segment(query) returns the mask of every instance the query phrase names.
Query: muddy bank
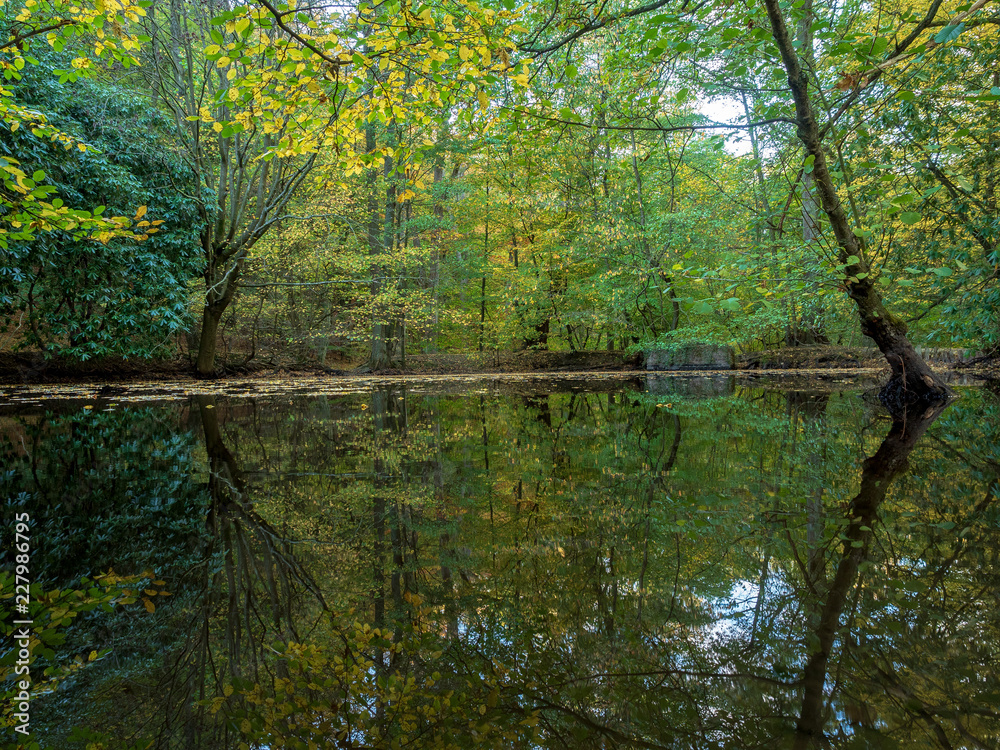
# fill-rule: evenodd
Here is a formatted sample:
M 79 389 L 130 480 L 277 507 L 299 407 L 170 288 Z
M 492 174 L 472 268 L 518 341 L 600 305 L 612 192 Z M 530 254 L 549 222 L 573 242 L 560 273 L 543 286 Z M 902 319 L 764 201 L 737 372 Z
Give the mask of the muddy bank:
M 628 371 L 638 369 L 638 356 L 626 353 L 601 351 L 571 352 L 528 351 L 524 352 L 496 352 L 464 354 L 428 354 L 412 355 L 394 368 L 373 372 L 362 363 L 343 362 L 328 366 L 306 363 L 253 361 L 227 365 L 220 369 L 220 376 L 225 378 L 283 374 L 296 375 L 427 375 L 493 373 Z M 186 357 L 167 360 L 148 360 L 98 359 L 82 362 L 57 358 L 47 359 L 36 353 L 0 354 L 0 384 L 33 384 L 87 382 L 97 381 L 106 382 L 145 380 L 175 380 L 193 377 L 193 366 Z
M 827 346 L 801 346 L 745 353 L 738 357 L 738 367 L 742 370 L 771 370 L 842 369 L 879 369 L 887 366 L 885 360 L 877 349 L 857 347 Z
M 343 362 L 328 366 L 307 363 L 254 361 L 230 364 L 219 373 L 222 379 L 266 377 L 353 376 L 434 376 L 524 373 L 644 372 L 640 355 L 621 352 L 595 351 L 570 352 L 526 351 L 459 354 L 440 353 L 411 355 L 396 368 L 373 372 L 361 362 Z M 105 359 L 82 362 L 54 358 L 47 360 L 35 353 L 0 353 L 0 384 L 110 383 L 145 381 L 175 381 L 194 380 L 192 365 L 185 356 L 167 360 L 139 360 Z M 837 373 L 864 372 L 876 378 L 888 374 L 888 367 L 876 349 L 817 346 L 788 348 L 742 354 L 738 358 L 735 372 L 763 374 L 799 372 L 808 377 L 826 372 Z M 1000 379 L 1000 359 L 965 363 L 932 364 L 935 369 L 952 370 L 967 376 L 993 380 Z

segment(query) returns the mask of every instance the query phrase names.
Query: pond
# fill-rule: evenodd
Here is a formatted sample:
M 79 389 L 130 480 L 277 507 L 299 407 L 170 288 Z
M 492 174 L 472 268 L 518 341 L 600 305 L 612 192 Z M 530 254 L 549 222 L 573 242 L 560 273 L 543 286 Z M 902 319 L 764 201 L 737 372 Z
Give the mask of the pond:
M 263 383 L 203 388 L 9 390 L 1 405 L 4 568 L 13 571 L 14 516 L 28 513 L 34 629 L 30 726 L 41 747 L 174 748 L 995 748 L 1000 746 L 1000 398 L 985 388 L 961 387 L 958 402 L 893 420 L 849 380 L 805 388 L 785 381 L 629 376 Z M 3 599 L 5 674 L 11 678 L 14 599 Z

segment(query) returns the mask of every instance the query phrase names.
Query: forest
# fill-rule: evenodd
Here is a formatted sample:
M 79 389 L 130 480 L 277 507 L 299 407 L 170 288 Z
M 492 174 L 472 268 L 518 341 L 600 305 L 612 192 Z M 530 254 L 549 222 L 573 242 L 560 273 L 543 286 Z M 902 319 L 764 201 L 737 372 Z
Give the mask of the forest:
M 184 356 L 201 378 L 255 362 L 348 363 L 374 372 L 406 368 L 408 355 L 451 352 L 636 351 L 702 342 L 731 345 L 741 352 L 807 344 L 877 346 L 897 379 L 917 394 L 940 396 L 946 388 L 913 345 L 956 346 L 989 355 L 1000 343 L 997 184 L 1000 179 L 1000 17 L 992 0 L 842 2 L 698 0 L 472 0 L 327 3 L 204 0 L 4 0 L 0 106 L 0 352 L 83 363 L 104 358 L 157 361 Z
M 0 0 L 0 750 L 440 750 L 977 749 L 1000 746 L 1000 212 L 1000 0 Z M 664 372 L 638 363 L 718 347 L 732 362 L 876 361 L 856 372 Z M 964 351 L 986 383 L 931 364 L 929 350 Z M 610 371 L 555 372 L 556 362 L 595 363 Z

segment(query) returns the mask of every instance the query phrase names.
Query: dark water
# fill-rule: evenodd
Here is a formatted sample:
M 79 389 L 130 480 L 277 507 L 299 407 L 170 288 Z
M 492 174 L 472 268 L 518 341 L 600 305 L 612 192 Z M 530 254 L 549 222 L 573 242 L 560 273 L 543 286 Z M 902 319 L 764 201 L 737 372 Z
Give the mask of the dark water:
M 1000 744 L 1000 502 L 1000 399 L 985 389 L 968 388 L 943 412 L 914 413 L 895 423 L 849 386 L 813 393 L 781 386 L 734 387 L 734 380 L 614 380 L 602 381 L 489 381 L 447 385 L 391 384 L 338 395 L 197 396 L 130 403 L 123 394 L 0 405 L 4 569 L 13 570 L 14 514 L 31 517 L 32 615 L 42 642 L 33 646 L 30 728 L 41 747 L 318 748 L 997 748 Z M 4 598 L 3 674 L 11 678 L 13 599 Z M 111 569 L 130 580 L 80 583 Z

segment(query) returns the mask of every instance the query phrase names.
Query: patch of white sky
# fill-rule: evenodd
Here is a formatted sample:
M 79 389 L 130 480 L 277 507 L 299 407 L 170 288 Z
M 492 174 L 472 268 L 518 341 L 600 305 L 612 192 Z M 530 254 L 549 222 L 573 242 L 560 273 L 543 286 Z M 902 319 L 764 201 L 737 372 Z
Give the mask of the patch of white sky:
M 743 104 L 737 98 L 726 96 L 715 96 L 697 100 L 697 111 L 712 122 L 722 125 L 746 125 L 746 119 Z M 726 140 L 725 150 L 735 156 L 742 156 L 752 153 L 752 148 L 749 131 L 745 128 L 727 128 L 721 127 L 717 130 L 711 131 L 713 134 L 725 136 Z

